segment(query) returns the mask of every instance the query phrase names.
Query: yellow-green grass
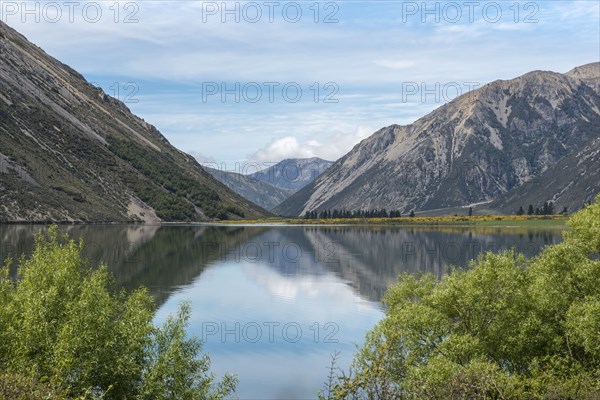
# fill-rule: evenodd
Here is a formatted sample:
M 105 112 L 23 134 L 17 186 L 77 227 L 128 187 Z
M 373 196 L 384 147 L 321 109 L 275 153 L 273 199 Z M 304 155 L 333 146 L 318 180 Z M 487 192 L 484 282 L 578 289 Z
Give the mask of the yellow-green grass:
M 341 218 L 319 219 L 287 218 L 272 218 L 256 220 L 228 221 L 220 221 L 221 224 L 267 224 L 306 225 L 435 225 L 484 226 L 491 227 L 495 226 L 504 227 L 538 227 L 549 228 L 551 227 L 562 228 L 566 227 L 567 216 L 563 215 L 541 216 L 492 215 L 488 216 L 443 216 L 427 217 L 423 216 L 392 218 Z

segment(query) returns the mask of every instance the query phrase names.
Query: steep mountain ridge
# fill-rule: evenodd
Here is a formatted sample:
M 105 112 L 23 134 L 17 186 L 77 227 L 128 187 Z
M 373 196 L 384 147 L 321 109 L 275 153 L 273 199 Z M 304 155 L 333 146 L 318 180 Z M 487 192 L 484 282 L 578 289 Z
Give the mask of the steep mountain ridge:
M 234 172 L 230 172 L 203 166 L 204 169 L 208 172 L 216 179 L 246 199 L 260 206 L 267 210 L 272 210 L 295 192 L 290 189 L 284 189 L 259 180 L 250 176 L 239 174 Z
M 537 177 L 566 157 L 574 156 L 600 135 L 600 94 L 596 72 L 600 66 L 599 62 L 574 69 L 566 74 L 541 71 L 535 71 L 508 81 L 496 81 L 463 95 L 407 126 L 393 125 L 380 130 L 358 144 L 317 179 L 277 207 L 274 211 L 284 215 L 300 215 L 308 211 L 327 209 L 370 209 L 377 208 L 398 209 L 404 212 L 438 209 L 477 203 L 491 202 Z M 598 168 L 588 173 L 598 178 Z M 539 197 L 550 193 L 538 193 Z
M 19 221 L 38 222 L 56 221 L 117 222 L 146 221 L 191 221 L 245 217 L 256 218 L 268 215 L 266 211 L 242 198 L 213 178 L 190 156 L 173 147 L 157 129 L 132 113 L 123 103 L 105 94 L 102 90 L 91 85 L 75 70 L 51 57 L 20 34 L 0 21 L 0 221 L 11 222 Z

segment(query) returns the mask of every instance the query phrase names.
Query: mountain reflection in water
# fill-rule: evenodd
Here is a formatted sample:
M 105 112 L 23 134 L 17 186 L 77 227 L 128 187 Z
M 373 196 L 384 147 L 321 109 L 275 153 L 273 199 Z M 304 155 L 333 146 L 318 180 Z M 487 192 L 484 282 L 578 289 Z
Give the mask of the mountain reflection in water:
M 159 323 L 183 301 L 191 301 L 193 310 L 188 332 L 205 340 L 205 350 L 211 354 L 214 370 L 219 376 L 228 371 L 238 374 L 240 382 L 236 395 L 241 399 L 292 399 L 313 398 L 325 380 L 330 354 L 341 351 L 338 367 L 347 368 L 358 344 L 382 316 L 381 296 L 401 272 L 432 273 L 439 277 L 448 272 L 450 266 L 464 267 L 482 251 L 514 248 L 529 257 L 535 256 L 544 246 L 562 241 L 561 230 L 533 230 L 506 228 L 350 226 L 225 226 L 203 225 L 76 225 L 60 227 L 75 239 L 83 238 L 86 244 L 85 253 L 93 267 L 105 263 L 114 275 L 117 286 L 130 290 L 142 285 L 147 287 L 159 306 L 155 320 Z M 31 225 L 0 225 L 0 258 L 31 253 L 34 233 L 43 232 L 47 227 Z M 15 263 L 11 274 L 17 276 Z

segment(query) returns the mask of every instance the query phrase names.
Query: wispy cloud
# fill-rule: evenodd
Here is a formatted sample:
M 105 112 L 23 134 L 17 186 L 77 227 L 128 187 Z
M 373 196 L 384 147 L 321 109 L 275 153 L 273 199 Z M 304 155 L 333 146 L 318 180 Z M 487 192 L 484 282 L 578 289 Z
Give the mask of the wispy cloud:
M 98 82 L 109 94 L 114 84 L 135 83 L 139 89 L 130 108 L 160 129 L 172 143 L 185 151 L 203 154 L 205 158 L 228 162 L 262 158 L 314 155 L 330 159 L 340 157 L 361 139 L 376 129 L 392 123 L 408 123 L 444 103 L 402 99 L 403 87 L 408 83 L 433 85 L 454 82 L 477 82 L 482 85 L 496 79 L 508 79 L 532 70 L 541 69 L 565 72 L 576 66 L 600 59 L 599 3 L 595 1 L 530 1 L 534 8 L 525 9 L 525 3 L 520 3 L 518 16 L 509 8 L 513 3 L 502 3 L 502 18 L 493 23 L 477 8 L 474 21 L 468 21 L 466 9 L 461 21 L 451 22 L 452 14 L 427 16 L 425 24 L 420 14 L 406 15 L 406 2 L 337 2 L 336 23 L 322 23 L 329 10 L 321 8 L 317 24 L 308 3 L 302 3 L 303 17 L 298 23 L 289 23 L 282 17 L 280 8 L 273 23 L 264 17 L 256 23 L 246 21 L 221 23 L 221 15 L 207 15 L 207 6 L 218 3 L 191 1 L 157 1 L 117 2 L 118 16 L 114 14 L 114 2 L 100 2 L 103 17 L 96 23 L 88 23 L 77 13 L 73 24 L 64 16 L 57 22 L 22 20 L 22 15 L 2 13 L 2 18 L 52 55 L 83 73 L 91 81 Z M 254 103 L 230 94 L 223 102 L 219 93 L 204 102 L 203 84 L 211 82 L 231 88 L 235 85 L 280 83 L 272 103 L 265 92 L 261 101 Z M 290 103 L 280 92 L 285 84 L 298 84 L 302 89 L 302 98 Z M 337 90 L 326 89 L 327 83 L 335 83 Z M 427 2 L 431 9 L 444 2 Z M 125 23 L 126 17 L 132 17 L 136 23 Z M 329 94 L 336 102 L 324 102 Z M 527 16 L 538 22 L 525 23 Z

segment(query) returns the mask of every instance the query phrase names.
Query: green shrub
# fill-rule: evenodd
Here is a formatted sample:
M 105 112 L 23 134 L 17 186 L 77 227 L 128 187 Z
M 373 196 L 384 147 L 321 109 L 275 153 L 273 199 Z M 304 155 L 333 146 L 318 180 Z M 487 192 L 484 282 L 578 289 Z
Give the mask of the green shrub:
M 144 288 L 129 293 L 113 290 L 112 279 L 105 266 L 93 271 L 82 256 L 83 244 L 58 236 L 58 230 L 55 226 L 50 228 L 48 237 L 37 235 L 33 255 L 20 260 L 18 281 L 14 282 L 8 276 L 10 259 L 0 271 L 0 374 L 4 374 L 0 384 L 5 393 L 24 393 L 28 387 L 41 393 L 48 393 L 52 390 L 69 398 L 140 399 L 179 399 L 220 398 L 229 394 L 235 389 L 237 379 L 228 375 L 218 384 L 209 372 L 210 360 L 201 354 L 201 344 L 196 338 L 186 338 L 185 329 L 189 316 L 189 306 L 184 304 L 178 314 L 161 327 L 153 327 L 153 302 Z M 6 377 L 19 377 L 14 386 L 6 386 L 12 379 Z
M 572 217 L 569 223 L 572 229 L 566 233 L 564 242 L 545 248 L 540 255 L 529 261 L 511 251 L 483 254 L 466 270 L 457 269 L 439 281 L 429 274 L 418 278 L 405 274 L 400 276 L 397 284 L 388 290 L 384 298 L 386 316 L 367 336 L 365 344 L 356 356 L 350 372 L 331 378 L 327 393 L 320 393 L 320 398 L 339 399 L 456 399 L 472 398 L 495 399 L 599 399 L 600 393 L 600 195 L 596 202 Z
M 54 387 L 46 382 L 42 382 L 35 380 L 30 377 L 13 373 L 0 372 L 0 399 L 23 400 L 67 400 L 66 394 L 58 388 Z

